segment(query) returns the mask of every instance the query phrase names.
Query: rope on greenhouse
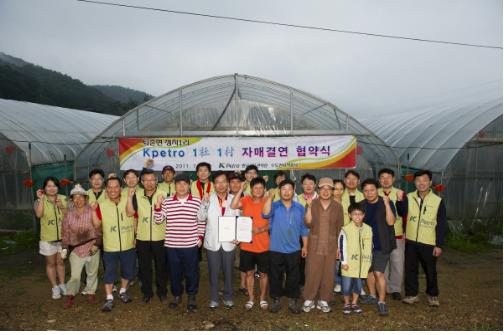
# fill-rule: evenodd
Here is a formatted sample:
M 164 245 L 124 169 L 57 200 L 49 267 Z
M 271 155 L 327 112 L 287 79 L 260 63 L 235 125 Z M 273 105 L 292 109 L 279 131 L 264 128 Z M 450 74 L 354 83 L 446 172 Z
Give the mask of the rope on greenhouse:
M 272 25 L 303 29 L 317 30 L 350 34 L 364 35 L 372 37 L 387 38 L 406 40 L 422 42 L 453 45 L 482 48 L 497 49 L 504 49 L 500 46 L 476 44 L 439 40 L 426 39 L 394 35 L 390 35 L 373 33 L 339 29 L 323 27 L 284 23 L 280 22 L 272 21 L 249 19 L 237 17 L 207 14 L 194 12 L 173 10 L 151 7 L 128 5 L 126 4 L 100 1 L 84 0 L 76 0 L 82 2 L 95 4 L 130 8 L 134 9 L 149 10 L 176 14 L 197 16 L 225 20 L 231 20 L 252 23 Z

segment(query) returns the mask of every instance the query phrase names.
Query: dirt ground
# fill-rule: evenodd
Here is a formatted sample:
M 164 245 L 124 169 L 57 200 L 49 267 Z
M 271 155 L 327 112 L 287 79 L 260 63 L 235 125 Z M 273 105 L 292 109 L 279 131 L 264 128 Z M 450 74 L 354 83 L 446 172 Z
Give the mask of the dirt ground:
M 186 296 L 183 305 L 172 311 L 156 299 L 147 304 L 141 302 L 141 294 L 138 284 L 129 289 L 134 301 L 125 305 L 117 300 L 114 310 L 110 313 L 102 313 L 100 309 L 103 298 L 103 287 L 100 282 L 98 294 L 100 301 L 99 305 L 88 305 L 84 296 L 77 297 L 75 306 L 69 310 L 63 310 L 63 300 L 51 300 L 50 287 L 45 275 L 43 260 L 35 251 L 30 250 L 13 256 L 0 256 L 0 330 L 283 330 L 503 330 L 503 305 L 502 250 L 494 250 L 481 254 L 466 254 L 451 250 L 446 250 L 438 265 L 441 308 L 431 308 L 427 306 L 425 294 L 420 295 L 421 303 L 411 306 L 395 301 L 387 297 L 391 314 L 387 317 L 378 316 L 375 306 L 364 305 L 364 314 L 346 316 L 341 313 L 342 297 L 336 295 L 336 303 L 331 313 L 324 314 L 316 310 L 298 315 L 288 313 L 286 300 L 279 314 L 272 314 L 257 307 L 248 312 L 243 308 L 246 298 L 237 293 L 235 297 L 235 308 L 228 310 L 221 307 L 215 311 L 207 309 L 208 297 L 208 283 L 206 262 L 201 262 L 200 292 L 198 296 L 199 309 L 197 313 L 189 313 L 185 311 Z M 423 275 L 420 280 L 422 290 L 426 289 Z M 238 287 L 238 272 L 236 272 L 236 287 Z

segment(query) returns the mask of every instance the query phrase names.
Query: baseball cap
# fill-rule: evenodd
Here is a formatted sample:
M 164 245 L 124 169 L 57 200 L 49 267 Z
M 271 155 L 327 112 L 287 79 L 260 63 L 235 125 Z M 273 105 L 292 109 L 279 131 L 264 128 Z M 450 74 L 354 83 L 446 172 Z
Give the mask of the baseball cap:
M 319 188 L 321 188 L 325 186 L 330 186 L 328 187 L 334 188 L 334 183 L 332 179 L 328 177 L 322 177 L 324 178 L 320 178 L 318 185 Z
M 173 171 L 171 172 L 175 173 L 175 168 L 174 170 L 173 166 L 169 165 L 167 165 L 163 167 L 162 172 L 163 174 L 166 171 Z

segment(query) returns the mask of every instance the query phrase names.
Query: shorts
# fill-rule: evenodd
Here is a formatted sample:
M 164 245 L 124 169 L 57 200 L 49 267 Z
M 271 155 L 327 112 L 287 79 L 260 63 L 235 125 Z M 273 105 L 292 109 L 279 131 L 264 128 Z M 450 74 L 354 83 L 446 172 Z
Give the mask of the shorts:
M 129 280 L 133 280 L 135 277 L 135 269 L 136 253 L 135 249 L 130 249 L 130 250 L 118 252 L 103 252 L 103 260 L 105 271 L 104 276 L 104 280 L 105 284 L 113 284 L 117 279 L 117 264 L 120 263 L 120 268 L 121 278 Z
M 51 256 L 56 254 L 57 253 L 61 253 L 62 249 L 62 244 L 61 242 L 57 242 L 39 241 L 39 253 L 44 256 Z
M 383 251 L 378 250 L 374 250 L 373 253 L 372 264 L 370 268 L 369 272 L 379 272 L 384 273 L 390 258 L 390 253 L 385 254 L 381 252 Z
M 260 273 L 269 273 L 269 252 L 267 251 L 259 253 L 249 252 L 251 251 L 240 250 L 240 261 L 239 268 L 241 272 L 245 272 L 249 271 L 254 270 L 256 265 Z

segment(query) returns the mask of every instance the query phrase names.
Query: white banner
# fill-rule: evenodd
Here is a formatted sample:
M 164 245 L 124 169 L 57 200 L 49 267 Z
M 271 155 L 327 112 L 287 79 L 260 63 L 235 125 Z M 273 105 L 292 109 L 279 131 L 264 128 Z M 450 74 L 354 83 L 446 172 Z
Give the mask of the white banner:
M 195 171 L 196 165 L 200 162 L 209 162 L 212 166 L 212 170 L 243 170 L 247 165 L 254 164 L 261 170 L 321 169 L 352 168 L 356 166 L 356 151 L 357 146 L 355 137 L 350 135 L 342 136 L 315 136 L 293 137 L 212 137 L 204 138 L 188 137 L 166 138 L 119 138 L 119 146 L 120 166 L 121 170 L 134 169 L 140 170 L 147 159 L 152 159 L 154 163 L 153 170 L 160 170 L 166 165 L 172 165 L 176 171 Z

